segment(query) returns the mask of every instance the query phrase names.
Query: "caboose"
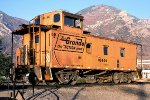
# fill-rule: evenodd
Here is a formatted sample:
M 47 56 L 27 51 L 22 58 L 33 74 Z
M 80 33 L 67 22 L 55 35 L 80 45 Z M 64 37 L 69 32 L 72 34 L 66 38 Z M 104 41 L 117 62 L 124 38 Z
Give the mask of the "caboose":
M 22 35 L 22 46 L 16 49 L 16 64 L 15 66 L 16 80 L 20 80 L 24 78 L 29 73 L 29 82 L 34 81 L 35 85 L 38 81 L 46 82 L 48 85 L 52 83 L 69 84 L 75 84 L 79 77 L 85 77 L 83 78 L 91 77 L 100 83 L 107 81 L 111 81 L 115 83 L 119 83 L 124 82 L 129 83 L 133 81 L 137 75 L 136 61 L 137 59 L 137 44 L 129 42 L 122 41 L 95 36 L 90 34 L 90 32 L 83 30 L 83 16 L 63 11 L 55 11 L 43 14 L 35 17 L 31 20 L 29 25 L 22 25 L 20 29 L 13 32 L 12 34 L 17 35 Z

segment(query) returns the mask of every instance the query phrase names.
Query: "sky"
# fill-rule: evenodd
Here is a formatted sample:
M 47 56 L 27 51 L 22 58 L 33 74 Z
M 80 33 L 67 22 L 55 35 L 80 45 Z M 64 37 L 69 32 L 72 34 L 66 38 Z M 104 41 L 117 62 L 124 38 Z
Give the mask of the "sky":
M 102 5 L 107 5 L 112 6 L 119 9 L 123 10 L 130 14 L 139 18 L 145 19 L 150 18 L 150 0 L 71 0 L 73 1 L 69 0 L 1 0 L 0 3 L 0 11 L 2 11 L 11 16 L 21 18 L 29 21 L 30 20 L 36 16 L 40 14 L 47 13 L 45 12 L 50 12 L 56 10 L 65 10 L 70 12 L 75 13 L 81 10 L 90 6 L 104 4 Z

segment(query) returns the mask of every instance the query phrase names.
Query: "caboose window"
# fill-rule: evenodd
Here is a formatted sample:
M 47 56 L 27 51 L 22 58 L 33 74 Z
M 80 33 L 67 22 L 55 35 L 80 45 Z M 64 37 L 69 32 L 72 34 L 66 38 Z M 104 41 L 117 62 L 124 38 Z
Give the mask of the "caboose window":
M 60 20 L 60 14 L 55 14 L 54 17 L 54 22 L 59 22 Z
M 35 43 L 39 43 L 39 35 L 36 35 L 35 38 Z
M 75 22 L 75 27 L 77 28 L 81 28 L 81 20 L 80 19 L 76 19 Z
M 64 25 L 66 26 L 78 28 L 82 28 L 82 20 L 80 19 L 67 16 L 65 16 L 64 21 Z
M 40 24 L 40 16 L 38 16 L 35 20 L 35 24 Z
M 121 48 L 120 51 L 120 56 L 123 57 L 125 56 L 125 48 Z
M 87 53 L 91 53 L 92 51 L 91 43 L 87 43 L 86 46 L 86 51 Z
M 106 46 L 103 47 L 104 55 L 108 55 L 108 46 L 104 45 Z
M 74 27 L 74 18 L 69 17 L 65 17 L 64 22 L 64 23 L 66 26 L 70 26 Z

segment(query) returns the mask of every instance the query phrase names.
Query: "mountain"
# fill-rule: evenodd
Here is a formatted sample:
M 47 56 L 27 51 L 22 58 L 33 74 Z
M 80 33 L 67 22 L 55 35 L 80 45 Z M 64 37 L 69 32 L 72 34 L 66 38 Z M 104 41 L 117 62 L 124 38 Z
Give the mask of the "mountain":
M 27 21 L 23 19 L 18 18 L 10 16 L 5 13 L 1 11 L 0 12 L 0 39 L 2 39 L 2 45 L 3 51 L 1 52 L 6 53 L 8 53 L 9 55 L 11 48 L 11 32 L 15 30 L 20 26 L 18 25 L 24 24 L 28 24 L 28 21 Z M 15 48 L 19 45 L 21 37 L 19 36 L 14 36 L 14 46 Z
M 91 33 L 91 34 L 102 37 L 105 37 L 119 40 L 131 42 L 132 42 L 144 45 L 143 46 L 143 58 L 145 59 L 149 59 L 150 57 L 150 19 L 140 19 L 127 13 L 127 12 L 110 6 L 104 5 L 96 5 L 84 9 L 76 13 L 84 16 L 84 29 L 92 32 Z
M 143 45 L 143 58 L 145 59 L 149 59 L 150 57 L 150 19 L 141 19 L 129 14 L 125 11 L 109 6 L 105 5 L 96 5 L 84 9 L 78 12 L 77 14 L 80 14 L 84 16 L 84 29 L 92 32 L 91 33 L 91 34 L 102 37 L 106 37 L 108 38 L 126 41 L 137 43 Z M 8 53 L 11 49 L 11 32 L 16 29 L 17 29 L 18 26 L 22 24 L 28 24 L 28 21 L 18 18 L 10 16 L 1 11 L 0 12 L 0 38 L 2 38 L 2 45 L 4 49 L 3 52 L 4 52 Z M 20 37 L 16 36 L 14 38 L 14 46 L 16 47 L 19 45 Z

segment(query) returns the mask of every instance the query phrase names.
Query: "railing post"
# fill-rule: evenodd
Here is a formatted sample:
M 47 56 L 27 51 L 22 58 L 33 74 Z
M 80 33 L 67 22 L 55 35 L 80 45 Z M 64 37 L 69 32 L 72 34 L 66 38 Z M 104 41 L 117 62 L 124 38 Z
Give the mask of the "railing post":
M 12 78 L 13 84 L 13 98 L 16 99 L 15 92 L 15 67 L 13 63 L 13 32 L 12 35 L 12 39 L 11 43 L 12 41 L 11 54 L 11 64 L 12 72 L 12 76 L 13 80 Z

